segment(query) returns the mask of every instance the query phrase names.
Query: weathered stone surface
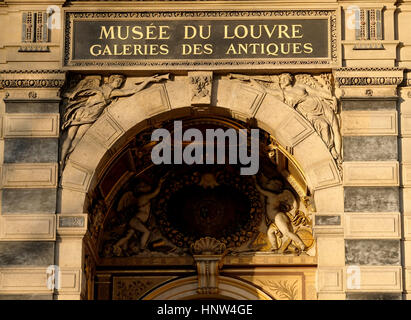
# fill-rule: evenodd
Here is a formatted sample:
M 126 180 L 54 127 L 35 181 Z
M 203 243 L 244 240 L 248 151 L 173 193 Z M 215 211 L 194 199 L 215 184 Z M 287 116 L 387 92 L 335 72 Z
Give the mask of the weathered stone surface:
M 396 136 L 347 136 L 343 138 L 344 161 L 381 161 L 398 160 L 398 142 Z
M 5 139 L 4 152 L 4 163 L 29 163 L 52 162 L 58 162 L 58 139 L 54 138 L 13 138 L 11 139 Z
M 397 101 L 394 99 L 348 99 L 350 100 L 345 99 L 341 99 L 341 105 L 343 111 L 360 110 L 395 110 L 397 107 Z
M 74 217 L 60 217 L 59 222 L 59 227 L 68 228 L 84 227 L 85 222 L 83 217 L 76 217 L 72 216 Z
M 34 101 L 30 100 L 26 101 L 20 100 L 11 101 L 6 99 L 5 104 L 7 113 L 59 113 L 59 100 L 52 101 L 54 100 Z
M 0 294 L 0 300 L 53 300 L 53 294 Z
M 55 213 L 56 209 L 56 197 L 57 193 L 56 189 L 52 188 L 47 188 L 43 189 L 3 189 L 2 196 L 2 213 Z
M 378 293 L 380 292 L 375 293 L 371 293 L 367 292 L 368 293 L 347 293 L 346 299 L 349 300 L 402 300 L 402 294 L 400 293 Z
M 55 245 L 54 242 L 0 242 L 0 266 L 48 266 L 54 264 L 54 249 Z
M 344 212 L 396 212 L 400 211 L 399 204 L 399 189 L 396 187 L 344 187 Z
M 345 257 L 346 265 L 367 265 L 371 266 L 380 265 L 400 265 L 400 240 L 366 240 L 345 240 Z
M 315 218 L 315 224 L 319 226 L 334 225 L 340 225 L 341 223 L 341 216 L 337 215 L 316 215 Z

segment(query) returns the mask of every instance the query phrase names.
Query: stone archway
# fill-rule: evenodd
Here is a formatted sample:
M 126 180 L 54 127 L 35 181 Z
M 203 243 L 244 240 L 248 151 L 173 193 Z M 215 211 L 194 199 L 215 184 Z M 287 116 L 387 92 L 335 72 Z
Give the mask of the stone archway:
M 160 286 L 147 293 L 142 299 L 145 300 L 176 300 L 199 299 L 219 299 L 242 300 L 272 300 L 273 298 L 261 289 L 244 281 L 237 279 L 221 276 L 219 279 L 219 295 L 210 296 L 205 296 L 197 293 L 197 277 L 189 277 L 175 280 Z
M 95 187 L 101 177 L 102 167 L 136 131 L 155 125 L 155 121 L 169 118 L 171 113 L 176 117 L 193 111 L 198 112 L 209 106 L 186 108 L 191 105 L 189 85 L 186 77 L 178 77 L 172 81 L 156 84 L 128 98 L 124 98 L 110 105 L 86 133 L 72 153 L 66 164 L 61 180 L 59 217 L 84 214 L 86 211 L 87 193 Z M 228 78 L 221 78 L 214 81 L 210 105 L 224 109 L 234 119 L 245 121 L 255 119 L 258 127 L 263 129 L 275 137 L 284 150 L 289 150 L 297 167 L 304 175 L 308 188 L 314 196 L 314 203 L 326 204 L 329 198 L 329 190 L 341 187 L 341 177 L 334 159 L 323 141 L 308 121 L 292 108 L 262 90 Z M 77 241 L 77 248 L 81 249 L 81 239 L 84 232 L 84 227 L 76 236 L 60 233 L 56 265 L 65 265 L 64 254 L 68 247 L 68 241 Z M 79 274 L 81 278 L 82 252 L 72 253 L 78 259 L 73 268 L 80 266 Z M 322 205 L 320 210 L 324 210 Z
M 159 84 L 154 84 L 149 88 L 129 98 L 125 98 L 109 106 L 103 114 L 89 129 L 70 156 L 62 176 L 61 200 L 60 213 L 83 212 L 85 195 L 98 179 L 98 174 L 96 170 L 101 162 L 108 158 L 133 132 L 150 124 L 150 118 L 172 111 L 176 114 L 191 104 L 188 98 L 189 89 L 186 79 Z M 272 96 L 240 82 L 226 79 L 220 79 L 216 83 L 212 98 L 214 106 L 228 109 L 231 113 L 232 118 L 241 120 L 256 119 L 258 126 L 274 136 L 283 147 L 293 149 L 293 156 L 303 172 L 310 190 L 314 191 L 341 185 L 341 179 L 337 166 L 326 145 L 307 120 L 296 111 Z

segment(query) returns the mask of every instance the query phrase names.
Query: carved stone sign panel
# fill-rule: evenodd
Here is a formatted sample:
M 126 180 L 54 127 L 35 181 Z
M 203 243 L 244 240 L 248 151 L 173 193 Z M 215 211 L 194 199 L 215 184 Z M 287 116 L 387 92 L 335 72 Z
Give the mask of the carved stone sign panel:
M 269 68 L 275 66 L 324 65 L 328 66 L 337 63 L 336 11 L 332 10 L 283 10 L 257 11 L 149 12 L 73 12 L 66 10 L 65 18 L 64 66 L 73 69 L 107 67 L 105 68 L 132 67 L 136 69 L 152 69 L 158 67 L 170 69 L 244 69 L 252 67 Z

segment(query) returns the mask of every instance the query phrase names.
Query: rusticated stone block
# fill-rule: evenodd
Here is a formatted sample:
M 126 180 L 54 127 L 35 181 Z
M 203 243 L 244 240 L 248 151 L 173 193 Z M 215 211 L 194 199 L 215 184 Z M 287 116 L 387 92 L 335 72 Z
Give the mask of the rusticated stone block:
M 377 110 L 395 110 L 397 107 L 397 99 L 346 99 L 342 98 L 341 101 L 342 110 L 345 111 L 357 110 L 355 111 L 364 110 L 368 110 L 372 111 Z
M 400 212 L 399 203 L 399 189 L 396 187 L 344 187 L 344 212 Z
M 379 292 L 375 293 L 371 293 L 367 292 L 365 293 L 347 293 L 346 298 L 348 300 L 402 300 L 402 294 L 400 293 L 381 293 Z
M 345 136 L 343 139 L 344 161 L 381 161 L 398 160 L 398 142 L 396 136 Z
M 369 266 L 384 265 L 400 265 L 400 240 L 366 240 L 345 240 L 345 257 L 346 265 L 365 265 Z
M 54 138 L 13 138 L 11 139 L 5 139 L 4 152 L 4 163 L 39 163 L 58 162 L 58 139 Z
M 0 294 L 0 300 L 53 300 L 53 294 Z
M 23 242 L 17 241 L 15 242 L 0 242 L 0 266 L 48 266 L 54 264 L 54 242 Z
M 26 101 L 20 100 L 6 100 L 5 103 L 6 109 L 6 113 L 59 113 L 59 100 L 54 100 L 34 101 L 30 100 Z
M 56 200 L 57 192 L 55 188 L 45 188 L 43 189 L 3 189 L 2 194 L 2 213 L 56 213 Z

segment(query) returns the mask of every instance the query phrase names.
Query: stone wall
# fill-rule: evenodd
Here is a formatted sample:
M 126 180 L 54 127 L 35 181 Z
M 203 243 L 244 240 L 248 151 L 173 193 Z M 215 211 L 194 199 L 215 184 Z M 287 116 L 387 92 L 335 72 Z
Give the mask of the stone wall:
M 408 71 L 411 59 L 411 34 L 408 29 L 411 16 L 411 1 L 374 1 L 367 2 L 367 7 L 382 9 L 384 34 L 381 40 L 357 40 L 355 30 L 350 27 L 351 6 L 361 6 L 362 2 L 350 1 L 322 2 L 308 1 L 306 7 L 336 8 L 342 13 L 339 17 L 339 66 L 333 70 L 301 69 L 304 73 L 332 71 L 336 82 L 336 95 L 340 100 L 343 143 L 342 184 L 333 182 L 325 188 L 317 188 L 313 194 L 317 212 L 314 225 L 318 252 L 317 295 L 318 299 L 411 299 L 411 277 L 411 77 Z M 78 173 L 74 180 L 66 181 L 65 200 L 59 187 L 60 90 L 66 77 L 66 70 L 61 69 L 61 48 L 63 29 L 51 30 L 49 43 L 36 48 L 22 48 L 21 25 L 22 13 L 29 10 L 45 10 L 50 4 L 63 8 L 64 0 L 34 1 L 8 0 L 0 2 L 0 30 L 9 30 L 0 34 L 0 171 L 1 175 L 0 210 L 0 299 L 77 299 L 81 297 L 83 274 L 83 252 L 82 239 L 87 227 L 87 219 L 82 206 L 70 202 L 80 196 L 84 197 L 91 179 L 81 184 L 81 173 L 75 165 L 70 170 Z M 221 80 L 218 84 L 220 95 L 212 98 L 211 103 L 226 101 L 225 107 L 254 113 L 261 104 L 260 119 L 271 118 L 270 104 L 275 103 L 253 88 L 239 87 L 235 90 Z M 190 104 L 188 94 L 178 91 L 187 74 L 183 69 L 180 73 L 181 84 L 174 82 L 159 90 L 173 92 L 169 101 L 155 110 L 148 103 L 142 119 L 165 109 L 171 109 Z M 172 8 L 237 8 L 238 2 L 169 2 L 171 3 L 138 2 L 139 8 L 151 9 Z M 60 291 L 47 289 L 47 267 L 58 263 L 62 274 Z M 308 138 L 302 162 L 311 176 L 321 171 L 308 157 L 310 151 Z M 129 115 L 117 114 L 124 128 L 115 128 L 123 133 L 136 123 L 131 110 Z M 279 8 L 284 4 L 274 2 L 242 2 L 243 7 Z M 76 1 L 69 5 L 88 10 L 89 4 Z M 96 143 L 103 154 L 109 149 L 107 145 Z M 241 108 L 245 95 L 252 103 Z M 113 3 L 106 1 L 101 4 L 108 9 L 113 7 Z M 285 137 L 293 143 L 296 134 L 292 133 Z M 113 120 L 108 114 L 101 122 Z M 285 121 L 278 126 L 288 127 Z M 129 2 L 124 8 L 134 7 Z M 114 140 L 103 142 L 112 145 Z M 115 116 L 119 111 L 113 108 Z

